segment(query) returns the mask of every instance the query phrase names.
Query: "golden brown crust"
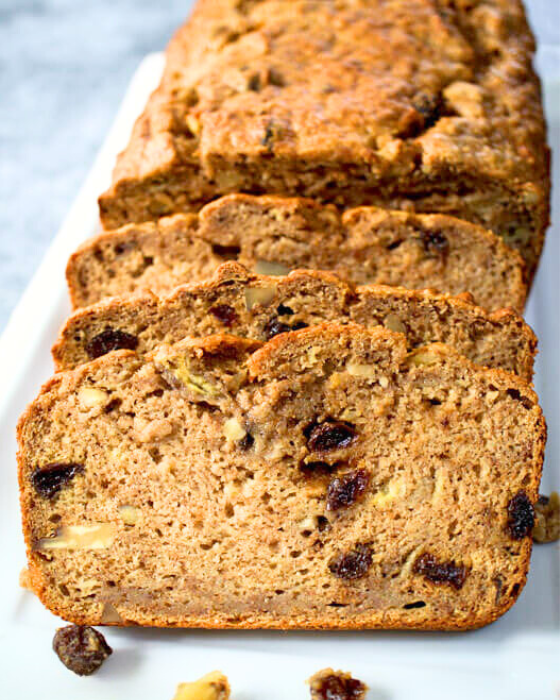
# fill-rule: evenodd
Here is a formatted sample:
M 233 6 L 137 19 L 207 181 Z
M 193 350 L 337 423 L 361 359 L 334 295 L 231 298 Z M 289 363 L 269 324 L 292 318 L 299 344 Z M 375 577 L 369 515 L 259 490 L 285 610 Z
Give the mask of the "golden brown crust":
M 533 41 L 520 0 L 445 0 L 322 2 L 264 0 L 239 7 L 237 0 L 199 0 L 191 20 L 177 32 L 169 47 L 164 78 L 135 126 L 130 144 L 118 161 L 112 186 L 100 199 L 101 217 L 108 229 L 182 211 L 194 211 L 218 196 L 239 191 L 288 195 L 303 194 L 346 207 L 367 204 L 445 213 L 486 225 L 523 253 L 532 277 L 548 222 L 549 168 L 539 84 L 532 67 Z
M 37 537 L 45 537 L 43 519 L 70 506 L 71 488 L 51 509 L 35 497 L 28 482 L 32 472 L 45 457 L 46 433 L 57 420 L 57 406 L 64 407 L 64 415 L 72 415 L 71 400 L 84 387 L 90 387 L 99 381 L 117 391 L 119 386 L 141 387 L 151 395 L 154 386 L 150 376 L 153 367 L 172 367 L 177 358 L 188 356 L 204 365 L 206 354 L 216 355 L 213 366 L 219 367 L 219 358 L 248 357 L 249 382 L 237 394 L 238 405 L 249 407 L 253 420 L 265 419 L 269 412 L 280 420 L 285 407 L 285 396 L 293 395 L 294 402 L 305 385 L 311 398 L 313 382 L 323 376 L 330 377 L 328 385 L 334 387 L 340 383 L 331 381 L 338 362 L 372 362 L 371 371 L 377 376 L 389 375 L 406 387 L 401 400 L 429 387 L 448 386 L 457 401 L 458 392 L 465 391 L 465 426 L 481 425 L 467 417 L 482 392 L 488 392 L 489 404 L 479 417 L 484 422 L 493 411 L 489 424 L 497 452 L 492 449 L 493 456 L 515 444 L 526 455 L 513 466 L 508 462 L 508 477 L 500 479 L 479 475 L 470 488 L 488 487 L 500 506 L 500 512 L 481 510 L 483 521 L 474 529 L 470 547 L 455 541 L 454 560 L 466 559 L 474 582 L 483 574 L 485 581 L 493 581 L 492 590 L 465 588 L 473 605 L 467 604 L 459 591 L 439 586 L 424 588 L 422 594 L 430 602 L 426 608 L 408 610 L 377 602 L 378 607 L 369 605 L 346 616 L 344 608 L 298 609 L 258 612 L 251 601 L 237 610 L 212 609 L 208 598 L 206 609 L 193 612 L 153 609 L 139 598 L 137 602 L 127 607 L 119 603 L 120 624 L 222 628 L 327 629 L 398 628 L 417 629 L 470 629 L 490 623 L 511 607 L 525 583 L 531 548 L 530 536 L 520 540 L 510 539 L 506 532 L 504 508 L 521 483 L 526 498 L 533 503 L 537 500 L 545 438 L 545 425 L 535 394 L 522 379 L 502 371 L 480 369 L 445 346 L 433 345 L 407 354 L 403 336 L 380 329 L 366 330 L 356 325 L 324 325 L 278 336 L 254 352 L 255 344 L 225 336 L 197 341 L 190 339 L 162 349 L 142 362 L 131 352 L 119 351 L 58 376 L 45 385 L 41 394 L 27 410 L 18 425 L 18 458 L 24 532 L 28 551 L 31 585 L 44 604 L 56 613 L 76 623 L 98 625 L 103 615 L 98 596 L 86 597 L 87 605 L 74 605 L 72 595 L 62 594 L 51 578 L 58 569 L 46 563 L 37 545 Z M 95 470 L 89 474 L 91 488 L 104 490 L 102 471 L 107 468 L 100 453 L 95 459 Z M 102 566 L 95 575 L 118 577 L 116 562 L 104 571 L 106 556 L 101 551 L 82 571 L 90 570 L 91 562 Z M 338 537 L 345 537 L 343 530 L 365 511 L 357 511 L 332 522 Z M 98 419 L 84 415 L 86 428 L 75 427 L 82 439 L 89 439 Z M 228 414 L 230 404 L 217 403 L 214 408 L 203 402 L 200 409 L 212 417 L 218 408 Z M 341 587 L 350 602 L 362 584 L 358 582 Z M 436 602 L 442 596 L 450 600 L 446 613 L 438 612 Z M 280 439 L 275 426 L 263 423 L 263 439 L 269 429 Z M 451 521 L 439 524 L 438 533 L 454 527 Z M 421 551 L 435 547 L 428 534 L 427 543 L 422 541 Z M 265 473 L 271 473 L 274 462 L 268 454 Z M 86 519 L 96 521 L 96 504 L 91 500 L 92 514 Z M 417 577 L 405 578 L 406 586 L 418 585 Z M 485 548 L 490 537 L 492 557 L 487 560 Z M 244 452 L 243 469 L 248 468 L 250 458 Z M 468 433 L 469 450 L 473 449 L 473 433 Z M 494 411 L 492 402 L 497 400 L 505 403 Z M 303 396 L 298 410 L 308 410 Z M 228 576 L 222 578 L 222 589 L 227 590 Z M 72 505 L 72 522 L 80 522 Z M 130 491 L 130 485 L 124 481 L 119 489 Z M 175 402 L 184 400 L 170 389 L 172 393 Z M 362 376 L 363 372 L 352 370 L 352 376 Z M 501 577 L 500 571 L 507 571 L 507 581 Z M 291 439 L 297 439 L 297 430 L 292 430 Z M 125 536 L 119 529 L 116 542 Z M 78 448 L 70 439 L 69 450 Z M 68 421 L 64 430 L 69 431 L 73 424 Z M 329 538 L 324 535 L 325 545 L 330 547 Z M 352 379 L 359 388 L 362 380 Z M 206 596 L 213 590 L 205 586 Z M 507 428 L 495 421 L 507 422 Z M 465 463 L 463 477 L 468 477 Z M 509 433 L 515 424 L 516 434 Z M 188 423 L 189 431 L 196 427 Z M 186 441 L 183 447 L 192 449 Z M 124 463 L 119 468 L 125 474 Z M 138 482 L 133 488 L 143 488 Z
M 106 232 L 85 243 L 69 260 L 67 275 L 73 306 L 85 306 L 108 296 L 150 290 L 160 294 L 168 292 L 179 284 L 207 279 L 221 263 L 231 258 L 258 272 L 262 263 L 274 265 L 284 271 L 303 268 L 329 270 L 356 284 L 386 284 L 414 289 L 431 288 L 452 294 L 471 293 L 479 305 L 490 310 L 510 306 L 522 312 L 527 293 L 525 270 L 521 257 L 494 234 L 478 226 L 443 215 L 420 215 L 371 207 L 362 207 L 345 211 L 342 215 L 331 206 L 322 206 L 309 199 L 242 195 L 225 196 L 204 207 L 199 215 L 179 215 L 139 225 L 128 225 L 115 232 Z
M 373 285 L 353 287 L 330 273 L 309 270 L 293 271 L 286 278 L 252 274 L 234 262 L 220 265 L 212 280 L 198 284 L 182 285 L 166 296 L 158 297 L 152 293 L 111 298 L 74 312 L 64 325 L 52 350 L 57 371 L 72 368 L 96 356 L 95 341 L 108 331 L 126 334 L 135 339 L 137 352 L 142 355 L 161 343 L 173 343 L 188 335 L 198 337 L 223 332 L 263 340 L 294 327 L 314 325 L 324 321 L 354 321 L 369 327 L 380 325 L 405 333 L 410 348 L 436 341 L 445 342 L 479 364 L 498 367 L 514 372 L 531 382 L 537 343 L 533 331 L 513 309 L 501 309 L 490 314 L 474 304 L 471 299 L 438 294 L 434 292 Z M 272 292 L 266 304 L 258 303 L 249 308 L 247 295 L 253 290 L 268 290 Z M 107 352 L 120 346 L 109 342 L 101 349 Z

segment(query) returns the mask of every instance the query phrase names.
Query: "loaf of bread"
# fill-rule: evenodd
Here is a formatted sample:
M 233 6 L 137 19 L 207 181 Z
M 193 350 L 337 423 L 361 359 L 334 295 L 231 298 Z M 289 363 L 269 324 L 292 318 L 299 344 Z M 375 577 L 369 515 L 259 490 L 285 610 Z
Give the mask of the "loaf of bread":
M 314 271 L 296 271 L 285 277 L 263 276 L 248 272 L 235 262 L 223 263 L 210 282 L 177 287 L 169 296 L 159 297 L 149 294 L 111 298 L 75 312 L 66 322 L 53 349 L 56 370 L 70 369 L 116 349 L 132 349 L 143 356 L 161 344 L 172 344 L 188 336 L 197 337 L 223 333 L 265 341 L 281 333 L 329 321 L 355 322 L 367 327 L 383 326 L 406 335 L 408 349 L 434 342 L 443 342 L 478 364 L 514 372 L 531 382 L 537 341 L 531 329 L 516 312 L 508 308 L 489 314 L 472 303 L 466 294 L 463 298 L 440 295 L 427 291 L 411 291 L 397 287 L 375 286 L 352 287 L 329 273 Z
M 91 304 L 105 297 L 147 289 L 159 294 L 169 292 L 177 285 L 207 279 L 221 262 L 231 258 L 256 271 L 282 273 L 303 268 L 333 271 L 356 284 L 385 284 L 402 286 L 411 289 L 427 287 L 455 295 L 469 291 L 479 305 L 490 310 L 511 307 L 522 312 L 527 293 L 522 260 L 517 252 L 508 248 L 499 237 L 477 226 L 444 215 L 416 215 L 367 207 L 346 211 L 341 217 L 333 207 L 324 207 L 305 199 L 232 195 L 207 205 L 198 215 L 179 215 L 152 223 L 126 226 L 117 231 L 105 233 L 85 243 L 70 259 L 67 274 L 72 301 L 75 307 Z
M 74 623 L 203 627 L 468 629 L 492 622 L 513 604 L 525 583 L 546 431 L 536 395 L 521 378 L 501 370 L 480 368 L 443 345 L 429 345 L 408 354 L 403 334 L 353 325 L 325 324 L 280 335 L 264 344 L 227 335 L 183 340 L 142 358 L 129 350 L 114 352 L 51 379 L 20 420 L 18 432 L 21 499 L 31 587 L 50 610 Z
M 307 196 L 345 208 L 370 205 L 449 214 L 484 225 L 521 251 L 531 276 L 538 260 L 548 219 L 549 167 L 539 83 L 532 67 L 534 44 L 520 0 L 393 0 L 321 0 L 199 0 L 190 21 L 177 32 L 169 47 L 164 77 L 135 126 L 129 145 L 119 159 L 111 188 L 100 199 L 101 218 L 107 229 L 181 212 L 195 211 L 218 196 L 234 192 Z

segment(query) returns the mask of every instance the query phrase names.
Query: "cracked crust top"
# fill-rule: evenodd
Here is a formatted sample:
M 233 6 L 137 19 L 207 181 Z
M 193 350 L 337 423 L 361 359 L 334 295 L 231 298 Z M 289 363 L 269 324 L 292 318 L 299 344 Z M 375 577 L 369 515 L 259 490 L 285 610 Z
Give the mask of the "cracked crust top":
M 293 195 L 300 193 L 344 206 L 390 204 L 426 211 L 440 211 L 485 224 L 523 252 L 531 273 L 537 261 L 548 216 L 548 156 L 539 85 L 531 64 L 534 44 L 520 0 L 402 0 L 390 3 L 379 0 L 326 0 L 322 2 L 271 0 L 247 3 L 236 0 L 199 0 L 190 21 L 177 32 L 169 47 L 165 76 L 135 128 L 130 145 L 119 159 L 112 188 L 100 199 L 102 219 L 108 228 L 197 208 L 219 195 L 237 191 Z

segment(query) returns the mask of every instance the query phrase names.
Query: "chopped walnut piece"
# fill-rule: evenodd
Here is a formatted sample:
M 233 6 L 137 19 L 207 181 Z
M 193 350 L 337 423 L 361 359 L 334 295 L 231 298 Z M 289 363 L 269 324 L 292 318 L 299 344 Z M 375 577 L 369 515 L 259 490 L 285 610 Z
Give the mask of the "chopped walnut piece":
M 218 671 L 214 671 L 193 682 L 179 684 L 173 700 L 229 700 L 230 696 L 230 686 L 227 677 L 222 673 Z
M 534 541 L 538 543 L 546 543 L 556 541 L 560 539 L 560 498 L 558 492 L 552 492 L 549 497 L 541 495 L 538 500 L 535 506 L 535 522 L 532 533 Z

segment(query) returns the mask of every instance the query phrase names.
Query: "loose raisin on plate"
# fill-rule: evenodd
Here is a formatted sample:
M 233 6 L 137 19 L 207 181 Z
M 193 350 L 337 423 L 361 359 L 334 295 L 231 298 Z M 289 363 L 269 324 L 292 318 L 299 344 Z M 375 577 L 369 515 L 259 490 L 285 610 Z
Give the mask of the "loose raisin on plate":
M 73 479 L 75 475 L 84 471 L 84 465 L 79 463 L 51 463 L 34 471 L 31 476 L 31 481 L 34 488 L 39 495 L 44 498 L 51 499 L 55 497 L 57 493 Z
M 507 527 L 511 537 L 516 540 L 520 540 L 531 534 L 535 520 L 533 506 L 525 491 L 521 490 L 509 501 L 507 509 L 508 515 Z
M 434 230 L 425 230 L 421 232 L 421 239 L 425 252 L 429 255 L 436 257 L 445 257 L 449 251 L 449 244 L 448 240 L 441 232 Z
M 359 500 L 366 490 L 370 479 L 370 473 L 365 469 L 356 469 L 333 479 L 330 483 L 327 490 L 327 509 L 332 511 L 347 507 Z
M 132 334 L 116 329 L 107 328 L 97 335 L 88 342 L 85 347 L 86 351 L 91 359 L 94 359 L 115 350 L 124 349 L 135 350 L 138 345 L 138 338 Z
M 112 650 L 105 640 L 104 636 L 92 627 L 87 626 L 70 625 L 57 630 L 53 640 L 53 649 L 61 661 L 68 669 L 81 676 L 91 675 L 102 665 L 106 658 L 112 654 Z
M 319 452 L 324 452 L 347 447 L 355 441 L 357 437 L 355 430 L 352 426 L 346 423 L 337 421 L 325 421 L 327 422 L 312 426 L 306 430 L 308 437 L 307 443 L 309 450 Z
M 449 584 L 457 590 L 460 590 L 464 585 L 468 571 L 465 566 L 456 564 L 454 561 L 446 562 L 439 562 L 436 557 L 428 553 L 424 553 L 417 558 L 413 566 L 413 572 L 421 575 L 433 583 L 438 584 Z
M 364 577 L 367 573 L 372 564 L 372 553 L 369 545 L 362 543 L 358 543 L 352 551 L 337 555 L 329 562 L 328 567 L 331 573 L 338 578 L 349 580 L 358 579 Z
M 312 700 L 363 700 L 368 687 L 357 679 L 353 678 L 350 674 L 339 671 L 334 671 L 329 668 L 318 672 L 312 676 L 309 680 L 311 696 Z
M 238 322 L 238 316 L 234 308 L 228 305 L 224 304 L 219 304 L 213 306 L 209 308 L 209 312 L 217 318 L 221 323 L 227 327 L 231 327 Z

